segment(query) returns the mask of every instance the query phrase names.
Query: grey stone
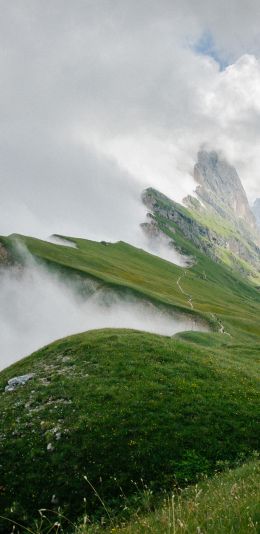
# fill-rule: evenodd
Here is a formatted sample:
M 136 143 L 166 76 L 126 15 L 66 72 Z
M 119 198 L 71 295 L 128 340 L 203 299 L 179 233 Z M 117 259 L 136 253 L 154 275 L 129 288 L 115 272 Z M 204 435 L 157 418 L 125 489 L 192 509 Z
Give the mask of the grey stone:
M 31 373 L 29 374 L 18 376 L 8 380 L 8 384 L 5 388 L 5 392 L 10 392 L 15 390 L 19 387 L 24 385 L 30 380 L 34 377 L 34 373 Z

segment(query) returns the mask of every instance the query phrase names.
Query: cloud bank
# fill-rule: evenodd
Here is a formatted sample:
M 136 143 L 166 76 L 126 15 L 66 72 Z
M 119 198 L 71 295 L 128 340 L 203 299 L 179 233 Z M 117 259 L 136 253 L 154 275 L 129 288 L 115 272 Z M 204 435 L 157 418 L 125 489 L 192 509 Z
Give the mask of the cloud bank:
M 165 312 L 158 309 L 148 302 L 140 301 L 135 298 L 120 296 L 115 292 L 102 288 L 95 282 L 87 280 L 77 288 L 78 281 L 74 280 L 73 284 L 63 280 L 56 275 L 50 273 L 42 266 L 37 264 L 32 258 L 27 256 L 25 270 L 16 269 L 0 271 L 0 345 L 1 349 L 0 362 L 0 370 L 23 357 L 38 349 L 42 346 L 67 335 L 91 329 L 109 327 L 138 329 L 165 335 L 172 335 L 180 331 L 195 329 L 205 331 L 206 327 L 197 323 L 191 318 Z
M 142 188 L 152 185 L 178 200 L 194 189 L 192 171 L 198 149 L 203 145 L 220 149 L 236 165 L 251 200 L 260 194 L 259 167 L 260 38 L 258 24 L 260 9 L 258 1 L 232 0 L 228 2 L 164 0 L 98 1 L 58 1 L 48 4 L 35 0 L 1 2 L 0 47 L 1 98 L 0 102 L 1 122 L 0 140 L 1 162 L 0 184 L 1 192 L 0 234 L 18 232 L 44 237 L 54 232 L 97 239 L 138 241 L 134 235 L 145 214 L 139 199 Z M 204 34 L 210 36 L 211 47 L 205 44 Z

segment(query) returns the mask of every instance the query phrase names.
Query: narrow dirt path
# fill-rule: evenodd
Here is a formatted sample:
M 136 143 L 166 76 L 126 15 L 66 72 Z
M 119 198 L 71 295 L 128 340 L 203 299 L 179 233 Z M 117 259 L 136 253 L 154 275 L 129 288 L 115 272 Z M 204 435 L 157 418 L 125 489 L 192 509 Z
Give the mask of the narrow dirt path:
M 216 321 L 217 321 L 217 322 L 219 326 L 219 333 L 230 336 L 232 335 L 228 332 L 226 332 L 223 324 L 214 313 L 211 313 L 211 317 Z
M 192 310 L 193 309 L 194 309 L 193 301 L 192 300 L 192 296 L 183 289 L 181 285 L 181 280 L 187 275 L 187 271 L 185 270 L 184 274 L 181 275 L 178 279 L 176 283 L 181 293 L 186 297 L 187 297 L 187 301 Z M 225 335 L 231 336 L 230 332 L 225 331 L 225 328 L 223 324 L 217 316 L 213 313 L 211 313 L 211 317 L 217 322 L 219 326 L 219 330 L 218 330 L 220 334 Z M 207 279 L 206 274 L 204 271 L 204 279 Z
M 187 301 L 192 310 L 193 308 L 194 310 L 194 306 L 192 300 L 192 296 L 184 291 L 180 283 L 181 280 L 187 275 L 187 271 L 185 271 L 184 274 L 179 277 L 176 283 L 180 291 L 184 296 L 188 297 Z
M 192 310 L 193 308 L 194 310 L 193 300 L 192 302 L 192 297 L 189 293 L 185 292 L 180 283 L 183 278 L 187 275 L 187 271 L 185 270 L 184 274 L 181 275 L 178 279 L 176 283 L 180 291 L 184 296 L 188 297 L 187 300 L 188 303 Z M 230 336 L 231 338 L 231 334 L 229 332 L 225 331 L 225 328 L 223 324 L 217 316 L 213 313 L 210 313 L 211 317 L 217 322 L 219 326 L 219 330 L 218 330 L 220 334 Z M 207 280 L 207 277 L 205 271 L 204 271 L 203 275 L 205 280 Z

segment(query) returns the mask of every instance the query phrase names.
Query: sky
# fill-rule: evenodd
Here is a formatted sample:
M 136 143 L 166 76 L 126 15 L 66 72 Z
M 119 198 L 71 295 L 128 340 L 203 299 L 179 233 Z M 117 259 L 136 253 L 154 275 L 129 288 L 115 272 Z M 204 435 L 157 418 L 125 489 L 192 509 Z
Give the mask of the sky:
M 259 27 L 260 3 L 256 0 L 159 0 L 59 0 L 44 2 L 40 0 L 2 0 L 0 27 L 0 150 L 1 160 L 0 183 L 0 234 L 21 233 L 44 237 L 54 232 L 96 239 L 137 241 L 138 225 L 145 217 L 145 211 L 140 202 L 140 193 L 146 186 L 153 186 L 178 201 L 196 188 L 192 175 L 197 152 L 201 147 L 219 149 L 237 168 L 251 203 L 260 193 L 259 165 L 260 161 L 260 37 Z

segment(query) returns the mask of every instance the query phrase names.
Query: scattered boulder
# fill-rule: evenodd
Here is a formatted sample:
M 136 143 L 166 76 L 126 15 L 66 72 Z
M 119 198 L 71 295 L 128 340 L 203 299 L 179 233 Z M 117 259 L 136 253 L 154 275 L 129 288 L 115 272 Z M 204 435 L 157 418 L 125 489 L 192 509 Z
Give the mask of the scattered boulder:
M 8 384 L 5 388 L 5 392 L 8 392 L 16 390 L 19 387 L 24 385 L 30 380 L 34 377 L 34 373 L 29 373 L 31 374 L 22 375 L 8 380 Z

